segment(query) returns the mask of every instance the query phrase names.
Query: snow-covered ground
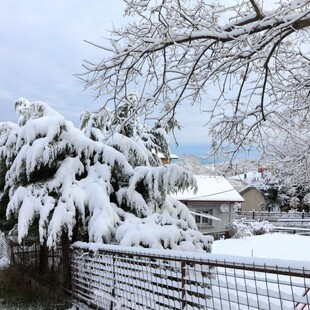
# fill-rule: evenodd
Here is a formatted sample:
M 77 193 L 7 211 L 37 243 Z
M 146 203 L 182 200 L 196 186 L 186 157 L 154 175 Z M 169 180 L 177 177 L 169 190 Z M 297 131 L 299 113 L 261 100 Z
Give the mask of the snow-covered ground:
M 247 237 L 241 239 L 231 239 L 214 241 L 212 253 L 217 254 L 222 254 L 252 257 L 284 259 L 303 261 L 310 261 L 310 236 L 293 235 L 289 234 L 274 233 L 257 236 Z

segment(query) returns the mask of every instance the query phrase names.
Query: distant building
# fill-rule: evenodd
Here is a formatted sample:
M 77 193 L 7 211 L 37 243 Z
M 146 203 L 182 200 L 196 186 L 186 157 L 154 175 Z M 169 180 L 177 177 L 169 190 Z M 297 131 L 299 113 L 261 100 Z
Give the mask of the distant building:
M 171 154 L 170 153 L 170 157 L 168 159 L 162 152 L 158 152 L 157 154 L 161 160 L 161 161 L 163 165 L 170 164 L 171 160 L 176 159 L 180 158 L 177 155 Z
M 233 209 L 235 205 L 244 201 L 244 200 L 241 196 L 225 178 L 221 176 L 216 176 L 196 175 L 195 177 L 197 181 L 198 189 L 197 193 L 194 193 L 193 190 L 187 190 L 183 192 L 178 192 L 174 197 L 188 206 L 190 210 L 195 217 L 198 228 L 203 234 L 223 235 L 225 233 L 227 225 L 232 222 L 233 216 Z
M 251 186 L 250 186 L 240 191 L 240 195 L 244 198 L 244 201 L 241 206 L 241 211 L 261 211 L 261 210 L 265 203 L 265 197 L 261 191 L 255 187 Z
M 252 171 L 241 174 L 235 176 L 229 177 L 229 181 L 240 194 L 243 197 L 244 201 L 241 205 L 240 211 L 252 211 L 254 210 L 258 212 L 262 210 L 266 203 L 266 196 L 258 188 L 251 184 L 258 182 L 261 178 L 262 173 L 267 169 L 260 168 L 258 171 Z

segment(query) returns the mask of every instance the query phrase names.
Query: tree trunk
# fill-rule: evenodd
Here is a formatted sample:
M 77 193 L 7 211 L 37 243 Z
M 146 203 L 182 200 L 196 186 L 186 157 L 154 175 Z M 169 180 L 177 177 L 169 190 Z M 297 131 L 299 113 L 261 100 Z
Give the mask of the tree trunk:
M 70 243 L 67 235 L 64 231 L 62 234 L 61 244 L 62 242 L 62 249 L 63 269 L 63 287 L 69 290 L 71 289 L 71 270 L 70 261 L 71 263 L 70 256 Z
M 39 272 L 40 276 L 42 276 L 46 275 L 47 270 L 48 266 L 48 249 L 46 244 L 46 240 L 44 240 L 43 244 L 40 245 L 39 256 Z

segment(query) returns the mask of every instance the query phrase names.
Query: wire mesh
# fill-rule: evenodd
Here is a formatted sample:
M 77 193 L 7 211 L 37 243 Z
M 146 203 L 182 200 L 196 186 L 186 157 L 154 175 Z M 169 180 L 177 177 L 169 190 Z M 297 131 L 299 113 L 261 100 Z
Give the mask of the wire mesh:
M 291 261 L 286 265 L 282 261 L 279 267 L 276 260 L 267 260 L 268 264 L 262 263 L 261 259 L 242 262 L 242 258 L 211 254 L 187 255 L 172 251 L 159 252 L 148 249 L 138 252 L 134 249 L 109 246 L 105 249 L 103 245 L 99 250 L 92 252 L 86 248 L 74 247 L 72 254 L 72 289 L 73 299 L 77 308 L 84 309 L 178 309 L 260 309 L 310 309 L 310 270 L 300 266 L 293 266 Z

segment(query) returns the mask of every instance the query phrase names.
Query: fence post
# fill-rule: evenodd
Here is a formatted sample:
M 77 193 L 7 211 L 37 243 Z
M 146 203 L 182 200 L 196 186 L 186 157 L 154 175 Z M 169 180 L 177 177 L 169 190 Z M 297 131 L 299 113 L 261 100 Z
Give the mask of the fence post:
M 25 261 L 25 240 L 23 240 L 22 245 L 22 255 L 21 270 L 21 279 L 25 278 L 24 277 L 24 273 L 25 267 L 24 269 Z
M 37 255 L 38 257 L 37 248 L 37 244 L 36 241 L 34 245 L 35 247 L 35 269 L 37 273 L 38 267 L 38 260 Z
M 186 277 L 185 263 L 182 259 L 181 263 L 181 267 L 182 281 L 182 309 L 185 309 L 186 305 L 186 287 L 185 289 L 186 282 L 185 275 Z
M 110 310 L 113 310 L 114 308 L 114 304 L 113 306 L 115 295 L 115 289 L 116 283 L 115 266 L 115 256 L 113 253 L 112 258 L 112 267 L 113 281 L 113 285 L 111 293 L 112 298 L 111 299 Z
M 51 279 L 50 277 L 51 285 L 54 286 L 55 284 L 55 252 L 53 247 L 51 250 L 52 261 L 51 270 Z
M 9 239 L 7 239 L 9 243 L 11 256 L 11 263 L 14 264 L 15 262 L 14 247 L 13 241 Z

